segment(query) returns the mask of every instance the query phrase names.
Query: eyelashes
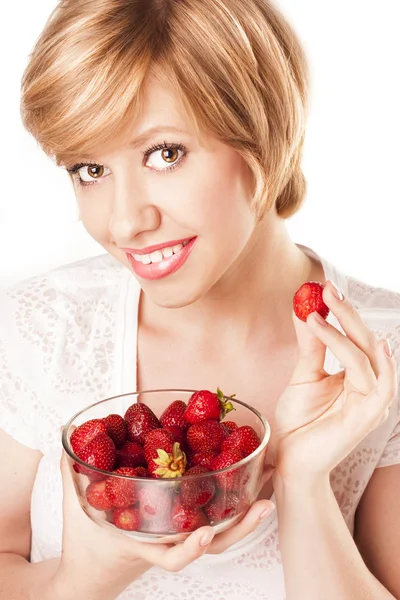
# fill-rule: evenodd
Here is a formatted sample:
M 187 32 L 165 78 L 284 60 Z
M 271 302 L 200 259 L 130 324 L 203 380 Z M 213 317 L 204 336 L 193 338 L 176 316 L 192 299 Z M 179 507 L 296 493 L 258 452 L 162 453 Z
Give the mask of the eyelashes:
M 153 154 L 159 151 L 171 151 L 175 150 L 181 152 L 181 156 L 171 165 L 165 168 L 153 168 L 151 169 L 161 174 L 166 174 L 177 168 L 184 160 L 188 153 L 187 148 L 181 143 L 169 143 L 165 142 L 154 144 L 142 152 L 143 156 L 143 165 L 145 166 L 148 158 Z M 78 163 L 66 169 L 67 171 L 77 183 L 81 187 L 87 187 L 97 183 L 96 177 L 91 181 L 87 181 L 83 180 L 79 173 L 82 168 L 101 169 L 103 174 L 106 167 L 97 163 L 94 161 Z M 100 176 L 97 181 L 101 181 L 104 177 Z

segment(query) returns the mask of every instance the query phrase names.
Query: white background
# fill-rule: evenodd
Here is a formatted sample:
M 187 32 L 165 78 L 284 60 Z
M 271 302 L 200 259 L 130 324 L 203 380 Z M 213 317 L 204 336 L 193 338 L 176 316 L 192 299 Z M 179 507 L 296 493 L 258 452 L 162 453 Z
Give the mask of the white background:
M 293 240 L 311 247 L 347 273 L 372 284 L 400 291 L 400 270 L 398 266 L 400 213 L 399 169 L 400 99 L 399 74 L 400 38 L 398 32 L 400 9 L 399 0 L 383 0 L 379 4 L 370 0 L 336 0 L 332 2 L 313 0 L 275 0 L 301 37 L 310 61 L 312 77 L 311 106 L 303 167 L 310 186 L 306 202 L 301 212 L 287 222 Z M 49 0 L 32 1 L 6 2 L 2 10 L 1 36 L 2 76 L 0 100 L 2 142 L 0 200 L 0 287 L 82 258 L 105 252 L 87 234 L 78 220 L 72 185 L 64 172 L 55 167 L 23 129 L 19 118 L 19 93 L 20 79 L 33 45 L 56 2 Z

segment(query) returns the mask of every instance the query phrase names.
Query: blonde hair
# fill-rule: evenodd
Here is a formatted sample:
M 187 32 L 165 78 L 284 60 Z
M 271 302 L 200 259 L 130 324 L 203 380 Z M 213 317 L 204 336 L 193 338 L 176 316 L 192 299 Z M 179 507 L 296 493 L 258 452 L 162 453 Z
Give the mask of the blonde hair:
M 254 175 L 253 202 L 260 216 L 275 205 L 278 215 L 285 219 L 297 212 L 304 200 L 307 185 L 300 166 L 304 141 L 308 94 L 308 65 L 299 39 L 279 10 L 266 0 L 59 0 L 34 47 L 22 79 L 21 94 L 21 115 L 24 126 L 35 138 L 45 153 L 61 165 L 80 155 L 91 156 L 97 147 L 110 144 L 119 136 L 124 136 L 140 110 L 142 93 L 147 76 L 151 73 L 165 78 L 181 100 L 199 140 L 204 130 L 238 151 Z

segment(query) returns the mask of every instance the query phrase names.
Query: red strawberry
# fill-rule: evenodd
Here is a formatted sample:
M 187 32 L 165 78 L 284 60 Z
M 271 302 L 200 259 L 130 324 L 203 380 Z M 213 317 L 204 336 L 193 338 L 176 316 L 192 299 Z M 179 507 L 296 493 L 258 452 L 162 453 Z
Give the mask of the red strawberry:
M 184 429 L 176 425 L 174 425 L 170 426 L 164 427 L 164 431 L 165 430 L 172 434 L 173 441 L 179 442 L 180 445 L 182 449 L 184 449 L 186 445 L 186 433 Z
M 138 508 L 132 508 L 118 508 L 114 509 L 113 514 L 113 522 L 115 526 L 121 529 L 130 531 L 134 531 L 139 529 L 140 525 L 140 519 L 139 512 Z
M 130 467 L 145 466 L 146 464 L 143 447 L 137 443 L 128 441 L 120 448 L 116 452 L 116 467 Z
M 144 478 L 149 478 L 150 476 L 150 474 L 147 469 L 141 466 L 135 468 L 136 474 L 137 477 Z
M 219 493 L 204 509 L 208 517 L 213 524 L 238 514 L 239 498 L 237 494 L 233 492 L 229 492 L 225 494 Z
M 215 493 L 215 483 L 213 477 L 207 477 L 201 478 L 197 477 L 193 480 L 184 481 L 188 476 L 199 475 L 210 472 L 210 470 L 205 467 L 195 466 L 185 472 L 183 478 L 181 485 L 181 493 L 180 498 L 183 505 L 191 507 L 200 508 L 206 505 L 211 500 Z
M 172 452 L 174 440 L 171 433 L 164 429 L 154 429 L 145 436 L 144 453 L 148 466 L 148 470 L 152 473 L 159 467 L 154 462 L 154 460 L 159 458 L 158 450 L 163 450 L 169 454 Z
M 231 401 L 235 394 L 226 399 L 220 389 L 217 387 L 217 394 L 207 390 L 202 390 L 194 393 L 189 400 L 184 416 L 185 420 L 191 424 L 198 423 L 205 420 L 215 419 L 219 421 L 221 419 L 230 411 L 235 410 Z
M 329 309 L 323 300 L 322 294 L 324 287 L 320 282 L 311 281 L 303 284 L 295 293 L 293 299 L 293 309 L 297 317 L 305 323 L 309 314 L 315 311 L 319 313 L 325 320 L 329 313 Z
M 115 414 L 111 414 L 104 418 L 107 426 L 107 433 L 112 440 L 113 440 L 116 447 L 119 448 L 127 441 L 127 426 L 125 421 L 121 415 Z
M 218 487 L 224 491 L 232 491 L 237 490 L 240 485 L 240 481 L 243 469 L 239 468 L 215 475 Z M 242 455 L 235 451 L 224 451 L 214 458 L 212 462 L 212 469 L 217 471 L 233 465 L 242 460 Z
M 220 424 L 227 430 L 228 434 L 232 433 L 232 432 L 238 428 L 238 426 L 235 422 L 231 421 L 225 421 Z
M 211 465 L 212 461 L 217 454 L 216 452 L 198 452 L 193 455 L 191 459 L 191 464 L 194 466 L 200 466 L 205 467 L 209 469 L 211 469 Z
M 90 483 L 86 489 L 86 498 L 89 505 L 96 509 L 101 511 L 105 511 L 109 510 L 114 507 L 111 498 L 107 495 L 106 486 L 106 481 L 104 478 L 103 480 Z
M 178 501 L 175 506 L 172 515 L 172 526 L 174 531 L 179 532 L 191 532 L 198 528 L 209 524 L 209 521 L 202 509 L 196 508 L 192 508 L 182 505 L 182 503 Z
M 73 450 L 76 455 L 81 459 L 80 452 L 84 446 L 90 442 L 100 433 L 107 433 L 107 426 L 103 419 L 92 419 L 82 424 L 75 429 L 70 438 L 70 443 Z
M 207 420 L 199 423 L 196 423 L 190 426 L 187 433 L 187 443 L 193 453 L 200 452 L 204 453 L 207 452 L 219 452 L 223 439 L 225 439 L 225 433 L 218 420 Z
M 136 503 L 137 499 L 137 487 L 136 482 L 122 477 L 108 477 L 106 480 L 106 495 L 111 499 L 113 507 L 120 508 L 126 508 Z M 113 473 L 117 475 L 124 475 L 132 477 L 136 477 L 137 475 L 136 469 L 129 467 L 122 467 L 113 471 Z
M 127 423 L 129 440 L 143 445 L 145 436 L 148 433 L 152 430 L 161 427 L 160 423 L 151 409 L 146 405 L 142 403 L 135 403 L 128 408 L 124 417 Z
M 141 529 L 144 531 L 159 533 L 167 533 L 171 528 L 171 515 L 173 508 L 173 494 L 171 490 L 165 489 L 160 489 L 153 484 L 145 485 L 138 491 L 139 505 L 139 510 L 141 521 Z
M 80 459 L 89 465 L 105 471 L 112 471 L 114 465 L 116 453 L 114 442 L 104 433 L 100 433 L 80 451 Z M 95 480 L 103 479 L 104 475 L 79 466 L 79 471 L 89 476 L 92 481 Z
M 175 442 L 174 441 L 172 451 L 169 453 L 162 449 L 158 449 L 157 452 L 158 457 L 149 462 L 148 468 L 153 478 L 177 478 L 182 476 L 185 471 L 187 463 L 186 455 L 180 448 L 179 443 Z
M 261 441 L 253 428 L 249 426 L 242 426 L 231 433 L 222 443 L 221 450 L 226 451 L 233 450 L 239 452 L 243 458 L 249 455 L 259 447 Z
M 177 426 L 185 430 L 189 425 L 184 416 L 187 406 L 185 402 L 180 400 L 177 400 L 173 402 L 165 409 L 160 418 L 160 422 L 164 428 L 172 426 Z

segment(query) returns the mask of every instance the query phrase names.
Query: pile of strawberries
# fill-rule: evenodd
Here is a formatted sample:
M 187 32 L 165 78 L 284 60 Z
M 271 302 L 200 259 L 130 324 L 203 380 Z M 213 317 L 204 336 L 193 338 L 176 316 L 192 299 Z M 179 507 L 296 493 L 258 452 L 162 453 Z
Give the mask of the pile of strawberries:
M 245 485 L 249 475 L 244 466 L 218 473 L 213 473 L 236 464 L 257 449 L 261 442 L 255 430 L 249 426 L 238 427 L 233 421 L 221 421 L 234 408 L 231 401 L 234 396 L 226 398 L 219 389 L 215 393 L 205 390 L 193 393 L 187 404 L 181 400 L 173 401 L 159 417 L 144 403 L 135 403 L 128 408 L 124 416 L 111 414 L 104 418 L 87 421 L 75 429 L 70 438 L 70 443 L 75 455 L 88 465 L 120 476 L 107 476 L 74 462 L 74 470 L 89 477 L 90 482 L 86 490 L 86 500 L 91 507 L 107 513 L 107 519 L 117 527 L 125 530 L 158 533 L 189 532 L 203 525 L 215 524 L 244 510 L 241 504 L 239 490 Z M 169 478 L 168 485 L 157 485 L 154 479 Z

